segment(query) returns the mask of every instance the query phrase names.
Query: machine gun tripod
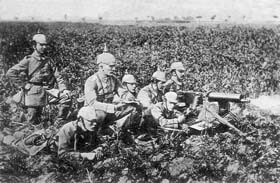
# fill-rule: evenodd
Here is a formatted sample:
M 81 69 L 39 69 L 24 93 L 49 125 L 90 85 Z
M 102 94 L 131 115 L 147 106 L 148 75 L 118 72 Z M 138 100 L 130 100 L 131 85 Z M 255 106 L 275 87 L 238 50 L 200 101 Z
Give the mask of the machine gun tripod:
M 226 93 L 210 92 L 205 93 L 199 92 L 187 91 L 179 92 L 180 99 L 181 106 L 185 107 L 184 113 L 190 120 L 186 123 L 189 123 L 189 127 L 196 130 L 201 131 L 217 126 L 219 124 L 225 125 L 236 132 L 241 136 L 245 136 L 246 135 L 231 123 L 236 123 L 240 120 L 239 115 L 240 111 L 232 111 L 230 103 L 234 103 L 241 104 L 250 102 L 243 95 L 239 94 Z M 186 105 L 181 105 L 184 101 Z

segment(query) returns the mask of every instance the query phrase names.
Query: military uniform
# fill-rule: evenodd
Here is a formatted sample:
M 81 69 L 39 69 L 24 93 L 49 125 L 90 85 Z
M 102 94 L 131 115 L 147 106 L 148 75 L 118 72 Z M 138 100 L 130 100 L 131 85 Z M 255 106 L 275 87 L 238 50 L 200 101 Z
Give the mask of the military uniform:
M 167 108 L 165 103 L 163 102 L 158 102 L 151 110 L 151 114 L 153 117 L 153 118 L 158 125 L 162 127 L 173 128 L 179 128 L 179 125 L 180 123 L 178 119 L 176 119 L 180 116 L 178 115 L 182 115 L 179 111 L 175 110 L 173 111 L 169 111 Z
M 175 77 L 177 76 L 172 76 L 170 80 L 168 80 L 165 84 L 164 93 L 170 92 L 174 92 L 178 94 L 178 102 L 177 109 L 181 111 L 183 111 L 185 107 L 189 107 L 192 103 L 193 105 L 194 100 L 198 100 L 200 104 L 202 102 L 202 98 L 193 94 L 187 94 L 183 92 L 181 92 L 185 90 L 185 86 L 184 83 L 177 81 L 179 80 Z
M 153 88 L 151 84 L 150 84 L 141 89 L 138 94 L 137 98 L 143 106 L 144 114 L 145 115 L 150 115 L 150 110 L 154 104 L 158 103 L 163 101 L 163 93 L 154 89 Z
M 123 101 L 132 102 L 136 102 L 130 104 L 130 108 L 132 108 L 133 109 L 130 114 L 129 119 L 127 122 L 126 126 L 132 128 L 130 127 L 137 128 L 138 128 L 139 125 L 142 117 L 142 106 L 140 102 L 136 100 L 136 94 L 134 94 L 130 92 L 127 90 L 126 90 L 122 92 L 120 99 Z
M 110 75 L 106 75 L 99 71 L 100 72 L 98 72 L 87 79 L 85 85 L 85 106 L 92 105 L 94 106 L 97 119 L 96 120 L 106 122 L 102 125 L 106 126 L 108 122 L 109 123 L 117 121 L 117 125 L 119 126 L 123 126 L 126 122 L 128 118 L 128 115 L 135 109 L 131 106 L 128 106 L 123 108 L 123 110 L 119 111 L 115 110 L 115 104 L 112 103 L 114 98 L 114 95 L 119 95 L 118 91 L 119 87 L 123 87 L 122 86 L 119 80 L 114 76 Z
M 124 90 L 122 93 L 120 98 L 125 101 L 136 101 L 137 99 L 136 98 L 136 94 L 134 94 L 128 91 L 129 90 Z
M 93 150 L 100 144 L 100 140 L 98 137 L 96 132 L 87 131 L 83 131 L 77 124 L 77 121 L 71 121 L 73 122 L 69 122 L 63 126 L 60 130 L 57 135 L 58 137 L 58 155 L 60 158 L 73 159 L 78 159 L 82 158 L 81 153 L 85 152 L 89 152 Z
M 53 65 L 49 58 L 40 56 L 35 50 L 31 55 L 27 56 L 17 64 L 12 67 L 8 71 L 6 75 L 18 85 L 24 87 L 24 99 L 23 104 L 28 107 L 28 120 L 30 123 L 37 124 L 40 122 L 39 118 L 41 114 L 43 106 L 47 105 L 47 98 L 46 89 L 50 89 L 54 87 L 55 83 L 59 84 L 58 85 L 59 91 L 63 91 L 67 88 L 66 84 L 59 73 L 55 70 Z M 59 116 L 65 115 L 65 108 L 69 107 L 70 100 L 61 100 L 60 102 L 61 106 L 60 107 Z M 22 77 L 23 73 L 26 77 Z
M 114 113 L 114 106 L 115 105 L 111 104 L 114 98 L 114 95 L 118 94 L 118 88 L 122 86 L 120 82 L 116 77 L 112 76 L 108 76 L 100 72 L 97 72 L 97 73 L 93 75 L 86 80 L 85 87 L 85 106 L 89 105 L 93 105 L 97 106 L 102 110 L 109 113 Z

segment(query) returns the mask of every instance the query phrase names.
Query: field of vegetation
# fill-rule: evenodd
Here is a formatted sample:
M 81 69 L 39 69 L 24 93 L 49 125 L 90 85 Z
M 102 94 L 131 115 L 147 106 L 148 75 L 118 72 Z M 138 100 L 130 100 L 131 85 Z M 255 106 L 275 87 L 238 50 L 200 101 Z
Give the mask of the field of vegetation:
M 76 91 L 76 98 L 83 94 L 83 87 L 85 80 L 97 70 L 95 59 L 98 54 L 102 53 L 105 42 L 110 52 L 115 55 L 118 61 L 117 76 L 121 78 L 126 70 L 136 76 L 139 83 L 140 88 L 148 84 L 152 73 L 159 67 L 163 70 L 167 69 L 173 61 L 182 61 L 187 69 L 185 84 L 189 90 L 202 91 L 214 91 L 236 93 L 241 93 L 251 98 L 257 98 L 263 95 L 272 95 L 279 94 L 280 78 L 280 27 L 276 25 L 267 27 L 255 27 L 243 25 L 212 25 L 192 27 L 182 26 L 165 26 L 105 25 L 81 23 L 47 23 L 1 22 L 0 27 L 0 112 L 0 125 L 1 135 L 9 133 L 10 128 L 15 128 L 12 122 L 21 122 L 22 109 L 9 106 L 6 101 L 18 90 L 5 76 L 5 72 L 13 65 L 20 61 L 24 56 L 32 53 L 31 40 L 33 35 L 39 30 L 49 38 L 49 45 L 48 54 L 54 61 L 70 84 L 70 89 Z M 163 183 L 180 182 L 278 182 L 280 178 L 280 116 L 275 115 L 248 104 L 241 114 L 241 120 L 235 126 L 247 135 L 242 137 L 230 130 L 222 133 L 211 133 L 205 132 L 191 136 L 183 134 L 163 134 L 153 141 L 148 143 L 135 146 L 124 146 L 116 140 L 104 137 L 103 142 L 105 149 L 103 157 L 100 161 L 86 161 L 76 162 L 68 160 L 59 160 L 55 152 L 42 152 L 36 156 L 28 157 L 13 148 L 0 144 L 0 182 L 127 182 L 159 182 Z M 50 115 L 44 118 L 50 120 Z

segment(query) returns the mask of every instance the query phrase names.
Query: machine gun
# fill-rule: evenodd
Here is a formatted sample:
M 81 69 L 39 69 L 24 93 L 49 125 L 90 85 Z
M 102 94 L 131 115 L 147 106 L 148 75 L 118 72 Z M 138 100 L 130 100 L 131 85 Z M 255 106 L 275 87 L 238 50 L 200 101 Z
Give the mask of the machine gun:
M 207 101 L 210 102 L 218 102 L 220 107 L 227 107 L 229 102 L 238 103 L 246 103 L 251 101 L 247 99 L 241 94 L 224 93 L 216 92 L 210 92 L 202 93 L 204 92 L 186 91 L 180 91 L 179 90 L 178 95 L 179 105 L 180 103 L 182 107 L 189 107 L 193 108 L 193 109 Z M 185 105 L 182 104 L 184 103 Z
M 186 109 L 188 111 L 186 115 L 191 116 L 195 116 L 196 119 L 193 124 L 190 125 L 191 128 L 201 131 L 213 126 L 213 123 L 217 122 L 217 121 L 227 126 L 237 132 L 239 135 L 244 136 L 245 134 L 235 127 L 231 122 L 239 122 L 238 114 L 231 111 L 230 107 L 230 103 L 239 103 L 239 104 L 251 102 L 245 98 L 242 94 L 222 93 L 216 92 L 207 92 L 207 93 L 188 91 L 183 91 L 178 93 L 179 103 L 179 107 Z

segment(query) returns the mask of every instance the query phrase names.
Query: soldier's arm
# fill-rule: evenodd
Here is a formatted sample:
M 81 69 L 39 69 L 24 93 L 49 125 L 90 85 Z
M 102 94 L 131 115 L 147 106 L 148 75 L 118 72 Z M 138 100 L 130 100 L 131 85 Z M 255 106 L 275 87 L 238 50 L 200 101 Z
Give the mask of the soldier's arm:
M 164 90 L 163 88 L 164 93 L 166 93 L 170 91 L 174 91 L 173 90 L 172 86 L 173 82 L 172 80 L 168 80 L 164 85 Z
M 93 78 L 89 78 L 86 80 L 85 87 L 85 98 L 88 105 L 94 105 L 95 107 L 95 109 L 104 111 L 108 113 L 114 113 L 115 111 L 115 105 L 113 104 L 103 103 L 99 101 L 98 102 L 97 95 L 98 97 L 97 92 L 98 88 L 97 83 Z
M 172 128 L 179 128 L 179 120 L 176 118 L 172 119 L 168 119 L 164 117 L 163 111 L 161 110 L 160 106 L 156 105 L 151 109 L 151 113 L 154 119 L 161 127 Z
M 29 62 L 27 58 L 26 57 L 17 64 L 12 67 L 7 71 L 6 76 L 17 84 L 21 85 L 25 84 L 23 83 L 28 79 L 25 77 L 27 77 L 28 71 L 28 64 Z M 21 74 L 23 73 L 27 75 L 25 76 L 24 78 Z
M 138 94 L 137 98 L 140 102 L 142 105 L 144 109 L 146 109 L 150 108 L 153 104 L 151 99 L 149 95 L 146 91 L 142 90 L 140 90 L 140 92 Z

